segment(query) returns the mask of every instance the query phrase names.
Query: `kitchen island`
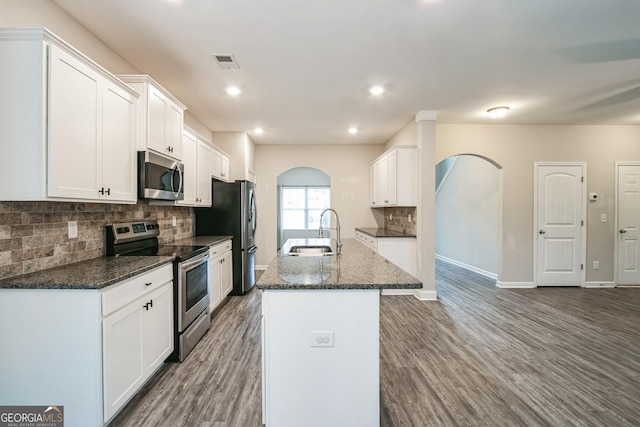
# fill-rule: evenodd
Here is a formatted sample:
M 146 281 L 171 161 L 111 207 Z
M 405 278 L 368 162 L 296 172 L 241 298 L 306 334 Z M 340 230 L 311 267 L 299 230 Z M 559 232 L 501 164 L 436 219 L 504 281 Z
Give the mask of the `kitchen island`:
M 381 289 L 415 289 L 423 287 L 418 280 L 354 239 L 344 239 L 341 254 L 329 256 L 287 256 L 280 252 L 255 285 L 262 290 L 263 400 L 263 421 L 268 427 L 306 426 L 379 426 L 379 301 Z

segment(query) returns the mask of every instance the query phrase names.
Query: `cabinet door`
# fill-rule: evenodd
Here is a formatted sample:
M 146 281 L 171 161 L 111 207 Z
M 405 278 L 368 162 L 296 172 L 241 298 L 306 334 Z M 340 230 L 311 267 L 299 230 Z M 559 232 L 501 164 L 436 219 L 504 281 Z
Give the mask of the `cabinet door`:
M 99 199 L 99 178 L 98 164 L 100 155 L 98 141 L 98 120 L 99 104 L 101 99 L 100 76 L 86 65 L 52 44 L 50 62 L 50 77 L 48 163 L 48 197 L 55 197 L 90 199 Z
M 165 112 L 168 100 L 166 98 L 161 92 L 152 86 L 149 86 L 148 99 L 148 109 L 147 128 L 148 136 L 147 147 L 161 153 L 169 154 L 169 146 L 165 142 Z
M 392 206 L 396 205 L 397 201 L 396 197 L 397 193 L 397 156 L 396 151 L 392 151 L 387 155 L 386 168 L 386 205 Z
M 385 206 L 387 203 L 386 187 L 387 175 L 387 160 L 385 156 L 377 161 L 374 165 L 374 182 L 375 186 L 374 191 L 376 206 Z
M 168 155 L 177 159 L 182 160 L 182 148 L 183 120 L 183 110 L 172 102 L 171 101 L 167 101 L 165 113 L 165 144 L 169 149 Z
M 143 307 L 148 304 L 145 308 L 141 308 L 143 315 L 143 332 L 142 336 L 143 348 L 143 364 L 147 377 L 159 367 L 172 352 L 174 348 L 173 295 L 173 282 L 171 281 L 145 296 L 140 304 Z
M 220 259 L 219 255 L 216 251 L 215 247 L 211 247 L 209 253 L 210 258 L 209 269 L 209 285 L 210 307 L 210 312 L 220 303 L 221 299 L 220 272 Z
M 183 133 L 183 153 L 184 175 L 184 199 L 178 202 L 179 205 L 195 206 L 196 202 L 197 164 L 197 141 L 195 136 L 187 132 Z
M 228 251 L 221 257 L 220 266 L 220 278 L 222 297 L 226 296 L 232 291 L 233 285 L 233 269 L 232 252 Z
M 220 152 L 216 150 L 213 150 L 212 155 L 212 176 L 218 179 L 221 179 L 222 167 L 222 156 Z
M 230 174 L 229 169 L 230 171 L 229 163 L 229 159 L 227 156 L 223 155 L 221 157 L 221 180 L 229 182 L 230 180 Z
M 197 160 L 196 199 L 198 206 L 211 206 L 212 200 L 211 201 L 212 192 L 211 169 L 211 154 L 212 150 L 210 146 L 201 141 L 198 141 L 197 146 Z
M 110 419 L 127 401 L 145 381 L 145 370 L 143 364 L 143 319 L 144 311 L 143 304 L 131 303 L 103 320 L 103 355 L 104 421 Z
M 100 187 L 104 187 L 106 193 L 102 198 L 115 201 L 137 201 L 136 179 L 135 140 L 136 100 L 133 96 L 106 80 L 103 87 L 102 120 L 102 139 L 101 143 L 102 153 L 102 159 L 101 163 L 102 177 Z

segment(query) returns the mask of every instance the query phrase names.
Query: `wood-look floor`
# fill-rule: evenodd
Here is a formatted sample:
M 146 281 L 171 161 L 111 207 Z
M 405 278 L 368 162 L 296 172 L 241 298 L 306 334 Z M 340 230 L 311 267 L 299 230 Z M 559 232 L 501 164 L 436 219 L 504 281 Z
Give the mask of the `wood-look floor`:
M 640 289 L 619 288 L 615 289 L 545 288 L 525 290 L 498 289 L 491 280 L 451 265 L 437 262 L 437 302 L 423 302 L 408 296 L 381 297 L 381 426 L 604 426 L 640 426 Z M 233 297 L 214 315 L 212 328 L 184 363 L 165 365 L 143 390 L 127 405 L 110 426 L 256 427 L 261 426 L 260 291 L 253 291 L 243 297 Z

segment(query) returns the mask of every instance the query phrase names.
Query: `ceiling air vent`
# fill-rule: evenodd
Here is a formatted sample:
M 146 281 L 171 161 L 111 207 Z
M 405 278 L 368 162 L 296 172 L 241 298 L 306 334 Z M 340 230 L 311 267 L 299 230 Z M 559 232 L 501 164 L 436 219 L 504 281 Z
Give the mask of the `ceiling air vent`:
M 239 66 L 232 54 L 212 54 L 221 69 L 230 70 L 235 70 L 239 69 Z

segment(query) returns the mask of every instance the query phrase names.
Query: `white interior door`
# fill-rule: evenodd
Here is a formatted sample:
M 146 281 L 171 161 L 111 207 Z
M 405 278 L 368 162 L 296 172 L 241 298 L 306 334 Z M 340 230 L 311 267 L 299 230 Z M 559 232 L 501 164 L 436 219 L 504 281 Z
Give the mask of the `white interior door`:
M 537 286 L 581 286 L 583 281 L 583 249 L 584 242 L 583 233 L 585 196 L 583 179 L 584 175 L 584 165 L 546 165 L 538 164 L 536 168 L 536 179 L 537 269 Z
M 617 175 L 618 179 L 617 210 L 618 216 L 617 221 L 618 227 L 617 252 L 618 256 L 617 263 L 617 283 L 621 285 L 640 285 L 640 164 L 635 165 L 618 165 Z

